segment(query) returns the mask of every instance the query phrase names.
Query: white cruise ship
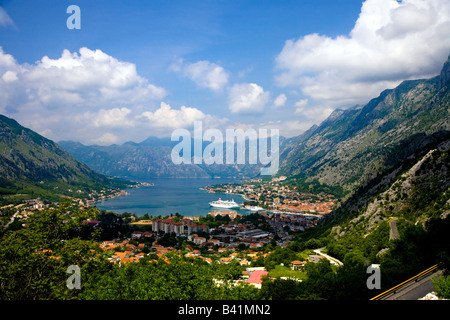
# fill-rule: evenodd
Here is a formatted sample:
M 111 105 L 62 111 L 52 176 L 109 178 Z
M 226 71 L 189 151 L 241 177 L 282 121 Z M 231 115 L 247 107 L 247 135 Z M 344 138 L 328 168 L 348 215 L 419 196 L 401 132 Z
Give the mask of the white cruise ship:
M 233 200 L 221 200 L 219 197 L 219 200 L 213 201 L 209 203 L 211 207 L 225 208 L 229 209 L 236 208 L 240 208 L 240 205 L 238 204 Z

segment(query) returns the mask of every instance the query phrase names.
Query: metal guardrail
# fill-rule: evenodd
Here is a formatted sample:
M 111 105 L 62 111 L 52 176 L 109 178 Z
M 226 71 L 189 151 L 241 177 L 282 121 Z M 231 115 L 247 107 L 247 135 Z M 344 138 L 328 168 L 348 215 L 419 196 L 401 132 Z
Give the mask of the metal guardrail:
M 380 300 L 385 297 L 392 293 L 394 293 L 406 285 L 414 281 L 416 281 L 420 278 L 424 277 L 433 272 L 437 269 L 437 265 L 435 265 L 425 270 L 413 277 L 388 290 L 370 299 L 371 300 Z

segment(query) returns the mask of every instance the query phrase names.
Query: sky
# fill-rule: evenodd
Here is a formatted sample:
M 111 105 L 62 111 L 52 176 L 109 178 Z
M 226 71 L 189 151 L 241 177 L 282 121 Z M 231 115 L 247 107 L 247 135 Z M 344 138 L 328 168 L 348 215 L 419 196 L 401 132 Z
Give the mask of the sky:
M 149 1 L 83 0 L 5 0 L 0 2 L 0 112 L 54 141 L 69 140 L 102 145 L 119 144 L 129 141 L 140 142 L 151 136 L 168 137 L 178 128 L 192 129 L 195 121 L 201 121 L 204 129 L 278 129 L 281 135 L 288 137 L 297 136 L 315 124 L 319 124 L 337 108 L 343 109 L 365 104 L 384 90 L 393 88 L 404 80 L 433 77 L 438 74 L 450 52 L 450 1 L 446 0 L 290 0 L 153 0 Z M 68 9 L 71 5 L 79 6 L 79 15 Z M 74 22 L 79 22 L 80 29 L 68 28 Z

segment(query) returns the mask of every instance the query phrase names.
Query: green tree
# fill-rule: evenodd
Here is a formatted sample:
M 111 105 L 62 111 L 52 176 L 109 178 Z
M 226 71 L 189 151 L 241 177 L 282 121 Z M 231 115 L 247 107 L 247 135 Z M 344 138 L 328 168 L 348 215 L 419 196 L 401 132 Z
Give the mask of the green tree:
M 356 250 L 346 254 L 343 260 L 343 266 L 338 268 L 336 274 L 336 286 L 335 299 L 365 299 L 374 294 L 367 289 L 366 281 L 368 276 L 366 272 L 367 267 L 365 263 L 365 259 L 361 252 Z
M 306 264 L 305 269 L 307 273 L 307 278 L 304 282 L 305 288 L 303 289 L 302 296 L 303 299 L 307 298 L 316 299 L 333 299 L 337 288 L 336 285 L 336 275 L 329 261 L 325 259 L 323 259 L 316 263 L 310 262 Z
M 241 265 L 240 267 L 239 261 L 235 260 L 234 260 L 227 264 L 221 263 L 214 263 L 213 265 L 214 275 L 217 279 L 226 280 L 235 280 L 239 279 L 242 275 Z
M 450 299 L 450 276 L 446 276 L 442 275 L 432 279 L 432 282 L 436 292 L 437 292 L 438 296 L 443 298 L 446 299 Z
M 105 271 L 111 266 L 102 250 L 90 240 L 83 240 L 77 237 L 85 219 L 89 217 L 93 212 L 83 212 L 76 209 L 71 210 L 69 202 L 65 201 L 56 209 L 46 210 L 36 213 L 27 219 L 25 228 L 16 231 L 2 230 L 2 236 L 0 240 L 0 292 L 0 298 L 17 300 L 24 299 L 30 300 L 39 299 L 69 299 L 76 298 L 80 291 L 67 289 L 66 282 L 69 276 L 66 271 L 70 265 L 77 265 L 81 268 L 82 283 Z
M 269 300 L 293 300 L 297 298 L 300 293 L 299 286 L 300 284 L 293 280 L 287 280 L 277 279 L 271 280 L 265 276 L 262 281 L 261 294 L 261 298 Z

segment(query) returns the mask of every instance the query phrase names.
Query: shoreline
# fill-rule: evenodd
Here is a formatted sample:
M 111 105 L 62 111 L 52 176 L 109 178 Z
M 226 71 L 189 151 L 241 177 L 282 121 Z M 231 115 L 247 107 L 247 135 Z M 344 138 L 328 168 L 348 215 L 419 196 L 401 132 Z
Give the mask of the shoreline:
M 215 179 L 205 183 L 203 179 L 196 179 L 191 183 L 193 179 L 161 179 L 161 182 L 155 181 L 144 182 L 125 190 L 133 198 L 120 198 L 124 193 L 115 195 L 107 198 L 99 199 L 91 204 L 101 210 L 111 211 L 119 214 L 127 212 L 141 216 L 147 214 L 150 216 L 162 216 L 179 213 L 186 217 L 197 216 L 204 216 L 208 215 L 212 208 L 209 206 L 209 202 L 215 200 L 209 193 L 217 193 L 207 191 L 211 184 L 219 180 Z M 246 201 L 242 195 L 237 194 L 240 203 Z M 231 194 L 223 192 L 223 196 L 228 198 Z M 158 185 L 155 189 L 146 187 Z M 225 179 L 226 183 L 230 183 L 229 179 Z M 138 191 L 139 187 L 145 187 Z M 110 201 L 107 200 L 115 200 L 118 202 Z M 164 180 L 169 182 L 165 183 Z M 173 183 L 174 180 L 178 181 Z

